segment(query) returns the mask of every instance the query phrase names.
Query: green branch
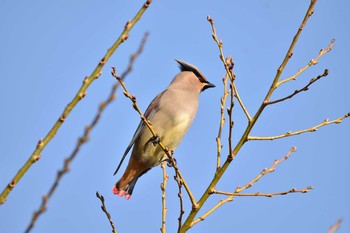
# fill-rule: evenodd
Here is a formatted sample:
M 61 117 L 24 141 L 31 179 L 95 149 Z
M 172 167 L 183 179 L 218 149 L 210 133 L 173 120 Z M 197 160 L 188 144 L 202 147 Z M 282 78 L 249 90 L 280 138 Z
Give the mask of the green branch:
M 149 6 L 153 0 L 147 0 L 132 20 L 127 22 L 125 26 L 123 31 L 113 45 L 108 50 L 104 57 L 102 58 L 97 66 L 90 76 L 87 76 L 84 80 L 82 85 L 72 100 L 67 106 L 56 122 L 48 133 L 44 138 L 45 139 L 40 139 L 34 151 L 30 156 L 24 165 L 19 169 L 17 173 L 10 182 L 4 189 L 0 196 L 0 205 L 7 201 L 6 200 L 8 195 L 24 175 L 27 171 L 34 163 L 40 159 L 41 155 L 40 155 L 43 150 L 54 137 L 60 127 L 78 102 L 84 98 L 86 94 L 86 90 L 90 85 L 95 80 L 101 75 L 101 71 L 106 62 L 107 62 L 114 52 L 128 37 L 129 32 L 141 17 L 145 11 Z
M 277 84 L 284 69 L 293 53 L 293 50 L 298 39 L 306 23 L 309 18 L 313 13 L 313 8 L 317 0 L 311 0 L 309 7 L 303 20 L 300 26 L 291 43 L 286 55 L 277 71 L 274 79 L 265 97 L 263 102 L 252 119 L 248 117 L 249 122 L 247 127 L 241 138 L 231 153 L 227 158 L 222 167 L 215 173 L 214 177 L 209 185 L 201 197 L 197 204 L 197 208 L 193 208 L 189 214 L 180 231 L 180 233 L 184 233 L 192 227 L 194 223 L 194 219 L 199 211 L 203 206 L 206 201 L 212 193 L 218 182 L 228 167 L 232 160 L 233 160 L 244 144 L 248 139 L 249 134 L 262 112 L 266 106 Z M 220 57 L 222 61 L 225 61 L 224 57 Z

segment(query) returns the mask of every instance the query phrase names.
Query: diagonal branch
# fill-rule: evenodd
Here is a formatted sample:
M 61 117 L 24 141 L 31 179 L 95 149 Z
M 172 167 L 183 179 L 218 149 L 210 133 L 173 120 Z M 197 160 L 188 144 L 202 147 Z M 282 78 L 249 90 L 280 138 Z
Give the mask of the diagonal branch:
M 307 91 L 311 85 L 320 79 L 327 76 L 328 74 L 328 69 L 325 69 L 323 74 L 321 74 L 316 77 L 311 79 L 307 85 L 300 89 L 296 90 L 291 94 L 283 98 L 272 101 L 267 102 L 266 105 L 269 105 L 278 103 L 291 98 L 298 94 L 299 93 L 305 91 Z
M 34 163 L 40 159 L 42 151 L 54 137 L 60 127 L 73 109 L 79 101 L 83 99 L 89 86 L 101 75 L 101 71 L 105 64 L 109 59 L 117 48 L 127 39 L 130 31 L 137 22 L 141 17 L 145 11 L 151 4 L 152 0 L 147 0 L 132 20 L 127 22 L 125 26 L 123 31 L 113 45 L 107 51 L 105 55 L 99 62 L 97 66 L 91 74 L 85 78 L 82 85 L 74 97 L 71 101 L 66 107 L 61 115 L 51 129 L 43 139 L 40 139 L 33 153 L 29 157 L 23 166 L 19 169 L 17 173 L 12 179 L 9 184 L 5 187 L 3 191 L 0 195 L 0 205 L 4 203 L 8 195 L 24 175 L 27 171 Z
M 339 230 L 340 227 L 343 221 L 343 219 L 339 219 L 338 221 L 329 228 L 328 233 L 333 233 Z
M 311 132 L 315 132 L 317 129 L 330 124 L 338 124 L 342 122 L 342 120 L 350 116 L 350 112 L 343 116 L 331 121 L 330 121 L 327 119 L 326 119 L 321 123 L 313 127 L 307 129 L 295 131 L 293 132 L 287 132 L 284 134 L 280 135 L 263 137 L 255 136 L 248 136 L 248 140 L 273 140 L 288 137 L 298 135 L 304 133 Z
M 238 186 L 235 190 L 235 193 L 239 193 L 253 186 L 254 183 L 258 182 L 261 178 L 267 174 L 274 172 L 277 165 L 286 160 L 290 157 L 292 153 L 296 151 L 296 147 L 292 147 L 286 155 L 280 159 L 274 161 L 270 168 L 266 169 L 266 168 L 262 170 L 260 174 L 259 174 L 249 182 L 245 185 L 242 187 Z
M 96 193 L 96 197 L 100 199 L 102 205 L 101 206 L 102 211 L 103 211 L 108 219 L 111 226 L 112 230 L 113 233 L 117 233 L 116 229 L 113 222 L 110 214 L 107 210 L 104 202 L 104 197 L 98 193 L 98 190 Z
M 135 96 L 130 94 L 127 89 L 122 79 L 116 74 L 116 70 L 115 67 L 112 67 L 112 73 L 111 71 L 112 76 L 116 78 L 124 89 L 124 95 L 131 100 L 133 104 L 133 108 L 137 111 L 140 116 L 141 119 L 148 128 L 154 137 L 157 137 L 157 135 L 153 128 L 151 123 L 143 114 L 137 104 L 136 98 Z M 159 139 L 158 144 L 166 154 L 174 169 L 176 174 L 180 177 L 181 181 L 187 192 L 192 204 L 193 208 L 196 208 L 197 204 L 193 195 L 189 187 L 177 166 L 177 164 L 172 154 L 172 151 L 163 144 L 161 140 L 160 141 Z
M 250 194 L 240 194 L 240 192 L 248 188 L 249 188 L 261 178 L 265 175 L 274 171 L 276 166 L 280 163 L 287 159 L 288 159 L 291 154 L 297 150 L 294 146 L 285 156 L 278 160 L 275 160 L 273 164 L 270 168 L 266 169 L 265 169 L 257 176 L 241 188 L 242 187 L 237 187 L 235 191 L 233 193 L 231 192 L 224 192 L 216 190 L 214 188 L 210 191 L 210 195 L 213 194 L 219 194 L 228 195 L 227 199 L 220 200 L 216 205 L 206 212 L 201 216 L 195 220 L 191 221 L 190 227 L 202 221 L 212 213 L 218 208 L 226 203 L 233 201 L 235 196 L 260 196 L 257 194 L 254 195 Z M 289 191 L 290 192 L 297 192 L 296 188 Z M 282 191 L 279 195 L 283 195 Z M 309 189 L 313 188 L 310 185 Z M 274 195 L 272 194 L 265 194 L 268 195 Z M 262 196 L 264 195 L 259 195 Z
M 63 167 L 57 172 L 55 180 L 47 194 L 43 196 L 41 204 L 39 208 L 33 214 L 30 222 L 25 232 L 30 232 L 34 226 L 39 216 L 45 212 L 47 208 L 47 203 L 53 194 L 56 190 L 59 183 L 63 176 L 70 171 L 69 167 L 71 163 L 75 158 L 83 145 L 89 140 L 91 130 L 97 125 L 103 112 L 108 105 L 114 101 L 116 93 L 117 88 L 119 87 L 119 82 L 113 85 L 110 93 L 106 100 L 100 103 L 96 114 L 91 123 L 86 127 L 82 136 L 78 138 L 76 146 L 73 151 L 69 157 L 65 159 Z M 143 49 L 148 37 L 148 33 L 145 33 L 137 51 L 133 54 L 130 57 L 129 63 L 126 69 L 123 73 L 121 77 L 124 80 L 131 71 L 132 71 L 134 63 L 139 55 L 142 53 Z
M 277 83 L 276 88 L 284 83 L 288 82 L 292 80 L 296 80 L 297 75 L 298 76 L 306 70 L 313 65 L 316 65 L 321 57 L 325 54 L 331 51 L 332 48 L 334 44 L 335 40 L 334 38 L 330 43 L 327 49 L 321 49 L 317 57 L 309 61 L 309 63 L 305 66 L 297 71 L 295 74 L 290 77 L 280 81 Z

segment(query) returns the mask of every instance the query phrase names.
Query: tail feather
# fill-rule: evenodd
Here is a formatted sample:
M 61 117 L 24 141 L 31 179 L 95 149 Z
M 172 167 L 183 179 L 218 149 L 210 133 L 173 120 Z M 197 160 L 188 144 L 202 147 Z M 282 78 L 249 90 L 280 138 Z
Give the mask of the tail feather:
M 114 185 L 112 190 L 115 195 L 117 195 L 121 197 L 125 195 L 125 197 L 128 201 L 129 200 L 132 194 L 137 181 L 140 177 L 151 169 L 152 168 L 149 168 L 147 169 L 139 174 L 139 175 L 134 176 L 130 176 L 131 173 L 127 174 L 129 175 L 124 174 L 122 178 Z M 126 178 L 126 179 L 124 178 L 125 176 Z

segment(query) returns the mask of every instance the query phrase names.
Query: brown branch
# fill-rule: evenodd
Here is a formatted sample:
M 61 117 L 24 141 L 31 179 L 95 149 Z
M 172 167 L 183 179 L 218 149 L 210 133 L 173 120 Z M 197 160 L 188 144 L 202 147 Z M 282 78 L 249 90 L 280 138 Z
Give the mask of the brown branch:
M 168 176 L 166 170 L 166 162 L 163 162 L 161 165 L 161 167 L 163 171 L 163 183 L 161 183 L 162 199 L 162 222 L 161 229 L 160 229 L 162 233 L 166 233 L 166 215 L 167 211 L 166 202 L 166 187 L 168 179 Z
M 328 74 L 328 69 L 325 69 L 323 73 L 324 74 L 321 74 L 316 77 L 311 79 L 307 85 L 300 89 L 296 90 L 291 94 L 283 98 L 272 101 L 267 102 L 266 105 L 269 105 L 278 103 L 291 98 L 298 94 L 298 93 L 309 90 L 309 86 L 310 86 L 317 81 L 322 78 L 327 76 Z
M 340 220 L 336 220 L 338 221 L 330 227 L 328 231 L 328 233 L 333 233 L 338 230 L 339 230 L 340 227 L 343 221 L 343 219 L 338 219 Z
M 216 139 L 217 145 L 217 160 L 216 171 L 220 169 L 221 163 L 221 152 L 223 145 L 222 147 L 221 141 L 222 129 L 225 122 L 225 112 L 224 110 L 226 105 L 226 101 L 228 94 L 229 91 L 226 89 L 227 85 L 228 76 L 227 73 L 224 79 L 223 77 L 223 87 L 224 91 L 223 96 L 220 100 L 221 104 L 220 111 L 220 121 L 219 126 L 218 135 Z
M 113 222 L 110 214 L 107 210 L 104 202 L 104 197 L 98 193 L 98 190 L 96 193 L 96 197 L 100 199 L 102 205 L 101 206 L 102 211 L 104 212 L 108 219 L 111 226 L 112 230 L 113 233 L 117 233 L 116 229 Z
M 183 186 L 184 186 L 192 204 L 193 208 L 197 208 L 197 203 L 188 185 L 177 166 L 177 164 L 172 154 L 173 152 L 172 150 L 168 148 L 163 144 L 161 140 L 158 140 L 158 145 L 160 146 L 167 156 L 169 160 L 171 165 L 174 169 L 176 174 L 179 176 Z M 116 78 L 123 88 L 124 90 L 124 95 L 131 100 L 133 104 L 133 108 L 137 111 L 141 119 L 148 128 L 153 136 L 153 137 L 157 137 L 157 135 L 152 126 L 151 122 L 144 116 L 139 107 L 137 103 L 136 98 L 135 96 L 130 94 L 127 89 L 122 79 L 117 75 L 115 67 L 112 67 L 112 73 L 111 71 L 112 76 Z
M 174 178 L 178 185 L 178 194 L 180 207 L 178 221 L 178 232 L 180 231 L 182 224 L 182 220 L 184 212 L 185 213 L 183 205 L 182 187 L 182 182 L 180 177 L 176 174 L 175 174 Z
M 288 137 L 298 135 L 304 133 L 311 132 L 315 132 L 317 129 L 330 124 L 338 124 L 342 122 L 342 120 L 350 116 L 350 112 L 343 116 L 331 121 L 330 121 L 327 119 L 326 119 L 321 123 L 313 127 L 307 129 L 295 131 L 293 132 L 290 131 L 285 133 L 285 134 L 273 136 L 259 137 L 261 136 L 248 136 L 248 140 L 273 140 Z
M 297 75 L 298 76 L 310 67 L 310 66 L 315 65 L 316 65 L 321 57 L 325 54 L 331 51 L 332 48 L 334 44 L 335 40 L 334 38 L 330 43 L 327 49 L 321 49 L 317 57 L 309 61 L 309 63 L 304 67 L 298 70 L 295 74 L 290 77 L 280 81 L 276 84 L 276 88 L 284 83 L 285 83 L 292 80 L 296 80 Z
M 223 191 L 215 190 L 212 191 L 213 194 L 218 194 L 232 196 L 251 196 L 270 197 L 274 197 L 278 195 L 284 195 L 292 193 L 306 193 L 310 191 L 310 190 L 314 188 L 311 186 L 309 186 L 303 189 L 297 189 L 293 188 L 287 191 L 271 193 L 263 193 L 259 192 L 253 193 L 243 193 L 227 192 Z
M 207 19 L 211 25 L 212 31 L 212 37 L 216 43 L 219 49 L 220 54 L 220 58 L 223 64 L 227 74 L 228 75 L 230 79 L 232 84 L 232 88 L 234 91 L 234 95 L 237 99 L 243 111 L 248 119 L 248 121 L 251 121 L 251 117 L 248 111 L 239 95 L 238 91 L 234 82 L 235 80 L 235 76 L 233 72 L 232 73 L 233 63 L 231 65 L 232 59 L 232 57 L 225 58 L 224 54 L 223 53 L 223 43 L 222 41 L 218 39 L 215 26 L 214 25 L 214 20 L 209 16 L 208 15 Z
M 47 207 L 47 203 L 56 189 L 63 176 L 70 171 L 69 167 L 71 163 L 75 158 L 83 145 L 89 140 L 91 130 L 96 126 L 102 116 L 103 112 L 110 103 L 114 101 L 116 93 L 117 88 L 119 87 L 119 83 L 117 83 L 112 86 L 111 91 L 109 95 L 105 101 L 102 101 L 99 105 L 98 110 L 95 116 L 90 124 L 86 127 L 82 136 L 78 138 L 76 145 L 73 151 L 70 156 L 65 159 L 64 163 L 62 168 L 57 172 L 56 177 L 54 182 L 50 188 L 48 193 L 43 196 L 41 204 L 39 208 L 33 214 L 30 222 L 25 232 L 30 232 L 34 226 L 39 216 L 46 211 Z M 124 80 L 131 71 L 132 71 L 134 63 L 139 55 L 142 53 L 144 47 L 147 40 L 148 33 L 145 33 L 137 51 L 130 56 L 129 64 L 126 69 L 123 73 L 121 77 Z
M 234 192 L 226 192 L 220 191 L 213 189 L 210 191 L 210 195 L 213 194 L 220 194 L 229 196 L 225 199 L 221 200 L 213 207 L 197 219 L 192 221 L 190 225 L 190 227 L 191 227 L 201 221 L 202 221 L 212 213 L 218 208 L 226 203 L 233 201 L 235 196 L 264 196 L 264 194 L 254 193 L 256 194 L 240 194 L 240 192 L 248 188 L 249 188 L 255 183 L 263 176 L 274 171 L 276 166 L 280 163 L 287 159 L 288 159 L 291 154 L 291 153 L 296 151 L 296 147 L 294 147 L 290 149 L 290 150 L 284 157 L 278 160 L 275 160 L 273 164 L 270 168 L 266 169 L 265 169 L 257 176 L 244 186 L 242 188 L 238 186 Z M 306 192 L 313 188 L 310 186 L 305 189 L 300 191 L 295 189 L 292 189 L 287 192 L 283 192 L 270 194 L 265 194 L 265 196 L 272 195 L 282 195 L 293 192 L 299 192 L 303 191 Z
M 258 175 L 245 185 L 242 187 L 238 186 L 235 190 L 235 193 L 239 193 L 253 186 L 253 184 L 260 180 L 262 177 L 269 173 L 271 173 L 275 171 L 275 167 L 282 162 L 288 159 L 292 153 L 296 151 L 296 147 L 292 147 L 286 155 L 280 159 L 274 161 L 270 168 L 266 168 L 262 170 L 260 174 Z
M 127 22 L 125 26 L 123 31 L 118 38 L 114 43 L 107 51 L 104 57 L 100 60 L 98 64 L 90 76 L 86 76 L 85 80 L 84 80 L 82 85 L 71 101 L 66 107 L 63 112 L 58 118 L 56 122 L 44 138 L 40 139 L 35 149 L 23 166 L 21 167 L 0 195 L 0 205 L 6 201 L 8 195 L 13 189 L 21 179 L 28 170 L 34 163 L 40 159 L 42 151 L 49 143 L 54 137 L 61 126 L 70 113 L 80 100 L 86 95 L 86 91 L 91 84 L 100 76 L 102 72 L 101 70 L 117 48 L 127 39 L 130 31 L 133 27 L 138 21 L 146 10 L 151 4 L 152 0 L 147 0 L 136 14 L 132 20 Z
M 234 78 L 232 81 L 230 78 L 231 83 L 230 84 L 230 104 L 228 108 L 227 107 L 227 112 L 229 119 L 229 123 L 228 127 L 229 131 L 228 142 L 228 149 L 229 149 L 228 154 L 229 156 L 227 157 L 233 160 L 235 156 L 232 153 L 233 149 L 232 144 L 232 132 L 234 124 L 233 118 L 232 117 L 232 113 L 234 105 L 234 96 L 236 91 L 234 87 Z M 233 77 L 235 78 L 235 74 L 233 72 L 234 63 L 231 56 L 226 59 L 226 64 L 229 64 L 229 70 Z

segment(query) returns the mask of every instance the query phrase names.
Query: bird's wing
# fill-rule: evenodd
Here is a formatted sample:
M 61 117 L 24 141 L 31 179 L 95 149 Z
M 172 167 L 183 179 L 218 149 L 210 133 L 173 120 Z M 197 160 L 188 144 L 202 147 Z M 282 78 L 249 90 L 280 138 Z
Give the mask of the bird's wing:
M 114 175 L 117 173 L 121 166 L 126 156 L 134 144 L 135 142 L 139 137 L 145 126 L 145 123 L 141 120 L 135 132 L 131 141 L 125 151 L 120 162 L 119 163 L 117 168 L 113 175 Z M 151 119 L 152 117 L 158 109 L 159 101 L 161 97 L 166 91 L 166 90 L 156 96 L 145 111 L 144 115 L 147 120 Z

